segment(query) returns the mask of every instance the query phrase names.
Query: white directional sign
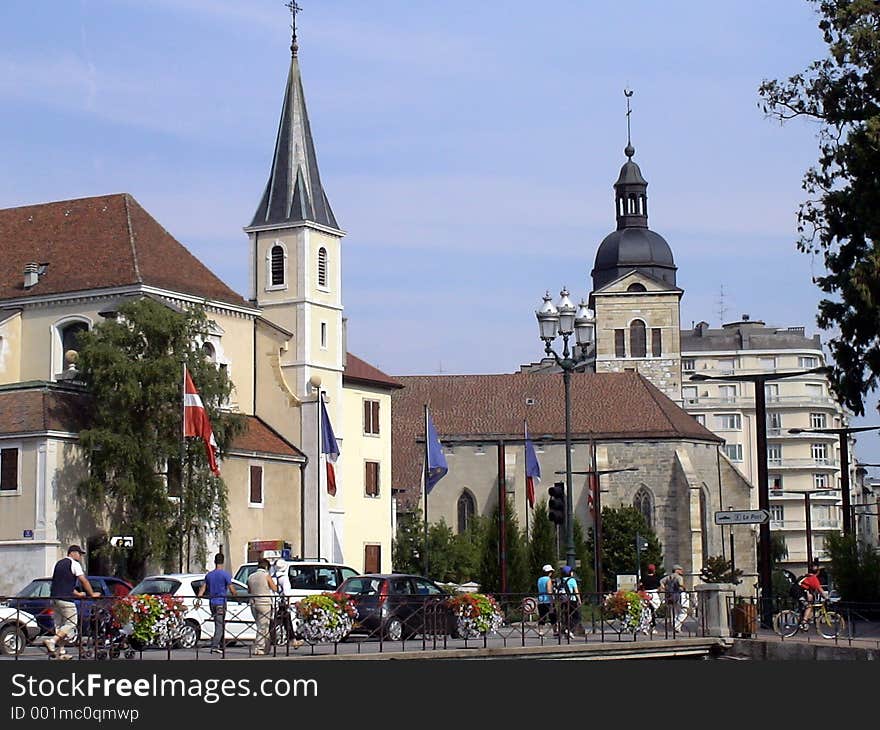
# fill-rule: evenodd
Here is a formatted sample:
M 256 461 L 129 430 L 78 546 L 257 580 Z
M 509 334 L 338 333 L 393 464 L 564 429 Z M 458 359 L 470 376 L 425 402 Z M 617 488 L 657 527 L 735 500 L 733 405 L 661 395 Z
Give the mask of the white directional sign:
M 112 547 L 133 547 L 133 536 L 112 536 L 109 541 Z
M 716 511 L 714 514 L 714 522 L 718 525 L 745 524 L 763 524 L 769 521 L 770 515 L 768 510 L 730 510 L 726 511 Z

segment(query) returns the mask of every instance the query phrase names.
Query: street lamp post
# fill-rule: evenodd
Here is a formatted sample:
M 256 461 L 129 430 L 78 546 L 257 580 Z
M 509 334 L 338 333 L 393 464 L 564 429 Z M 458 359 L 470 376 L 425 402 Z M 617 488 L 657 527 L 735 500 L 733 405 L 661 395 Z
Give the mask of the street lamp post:
M 595 318 L 593 313 L 582 299 L 577 309 L 571 301 L 567 289 L 563 288 L 557 305 L 553 305 L 549 292 L 545 294 L 541 308 L 536 311 L 540 335 L 545 344 L 545 353 L 552 356 L 563 374 L 565 407 L 566 509 L 566 564 L 574 569 L 575 563 L 575 554 L 573 524 L 573 513 L 571 457 L 571 372 L 586 362 L 589 346 L 593 342 Z M 563 337 L 563 348 L 561 357 L 554 351 L 552 345 L 558 334 Z M 574 333 L 580 353 L 576 357 L 574 351 L 569 349 L 569 339 Z
M 742 374 L 713 376 L 696 374 L 690 376 L 690 381 L 729 381 L 750 382 L 754 384 L 755 404 L 758 494 L 758 505 L 761 510 L 770 511 L 768 481 L 766 411 L 766 382 L 812 374 L 826 374 L 830 370 L 826 365 L 816 368 L 792 371 L 755 374 Z M 761 593 L 761 605 L 762 627 L 767 628 L 771 627 L 773 610 L 772 601 L 772 577 L 770 527 L 769 520 L 759 525 L 759 585 Z
M 860 432 L 880 429 L 880 425 L 874 426 L 827 428 L 794 428 L 787 430 L 790 434 L 813 433 L 837 435 L 839 439 L 842 501 L 843 523 L 843 535 L 850 535 L 852 531 L 852 514 L 850 504 L 849 453 L 849 446 L 848 439 L 850 434 Z

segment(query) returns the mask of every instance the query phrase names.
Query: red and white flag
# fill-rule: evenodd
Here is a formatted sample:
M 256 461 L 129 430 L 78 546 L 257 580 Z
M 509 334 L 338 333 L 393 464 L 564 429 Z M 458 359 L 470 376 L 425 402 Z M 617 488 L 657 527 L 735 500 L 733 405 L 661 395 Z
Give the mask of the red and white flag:
M 188 370 L 184 367 L 184 436 L 189 437 L 193 436 L 201 438 L 204 442 L 210 469 L 215 476 L 221 476 L 216 457 L 218 446 L 213 434 L 207 412 L 190 376 Z

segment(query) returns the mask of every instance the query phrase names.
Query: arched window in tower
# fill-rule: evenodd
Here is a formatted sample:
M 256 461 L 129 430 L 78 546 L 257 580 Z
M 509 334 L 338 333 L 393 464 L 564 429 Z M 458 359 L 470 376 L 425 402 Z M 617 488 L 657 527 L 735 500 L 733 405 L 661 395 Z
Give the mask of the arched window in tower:
M 649 490 L 643 484 L 636 493 L 633 500 L 633 507 L 643 516 L 648 527 L 653 529 L 654 525 L 654 508 L 653 499 Z
M 704 562 L 709 555 L 709 503 L 708 490 L 705 483 L 699 492 L 700 498 L 700 521 L 701 543 L 701 548 Z
M 68 370 L 76 370 L 76 360 L 80 347 L 78 338 L 81 333 L 89 331 L 90 327 L 89 323 L 80 319 L 74 319 L 56 324 L 57 344 L 53 344 L 53 373 L 61 373 Z
M 630 324 L 630 347 L 631 357 L 638 358 L 642 358 L 646 357 L 646 327 L 644 321 L 637 319 Z
M 646 287 L 642 284 L 637 282 L 630 284 L 627 288 L 627 292 L 646 292 Z
M 270 266 L 271 286 L 282 286 L 285 282 L 285 253 L 284 248 L 277 244 L 272 247 L 270 257 L 271 261 Z
M 474 517 L 476 509 L 476 503 L 472 494 L 467 490 L 463 490 L 458 500 L 457 506 L 458 522 L 458 533 L 462 534 L 466 532 Z
M 321 247 L 318 252 L 318 287 L 327 287 L 328 275 L 327 271 L 328 267 L 327 256 L 327 248 Z
M 202 345 L 202 350 L 203 356 L 207 362 L 216 363 L 216 350 L 213 344 L 209 342 L 204 342 Z

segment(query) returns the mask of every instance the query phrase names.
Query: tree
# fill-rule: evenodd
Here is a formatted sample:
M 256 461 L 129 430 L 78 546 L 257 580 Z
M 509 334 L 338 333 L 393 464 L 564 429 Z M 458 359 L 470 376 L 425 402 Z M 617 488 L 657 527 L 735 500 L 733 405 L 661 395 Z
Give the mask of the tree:
M 854 602 L 876 604 L 880 603 L 880 556 L 875 549 L 860 542 L 852 535 L 830 534 L 826 536 L 826 548 L 829 554 L 834 583 L 843 600 Z
M 507 575 L 507 593 L 523 593 L 531 590 L 527 553 L 514 508 L 509 498 L 506 509 L 505 532 Z M 483 592 L 501 592 L 500 562 L 499 558 L 500 552 L 499 538 L 500 512 L 497 504 L 486 527 L 479 582 Z
M 612 590 L 616 587 L 617 574 L 637 574 L 637 567 L 635 541 L 637 534 L 648 541 L 648 546 L 641 554 L 642 565 L 653 563 L 659 566 L 663 562 L 662 545 L 652 529 L 648 526 L 642 513 L 631 506 L 622 506 L 618 508 L 602 507 L 602 580 L 601 585 L 603 591 Z M 588 549 L 592 555 L 593 541 L 592 535 L 588 543 Z
M 118 318 L 106 320 L 79 337 L 78 375 L 90 395 L 87 418 L 88 427 L 78 435 L 88 461 L 90 475 L 79 483 L 77 491 L 98 525 L 110 533 L 134 535 L 134 545 L 127 558 L 130 575 L 142 576 L 149 561 L 169 567 L 176 564 L 184 535 L 187 555 L 192 553 L 203 563 L 208 531 L 228 531 L 227 493 L 224 481 L 210 473 L 202 441 L 189 440 L 184 449 L 184 466 L 181 470 L 182 396 L 182 367 L 185 361 L 207 410 L 221 455 L 244 425 L 241 417 L 222 412 L 219 407 L 229 396 L 233 387 L 226 374 L 204 358 L 198 341 L 207 334 L 209 323 L 200 307 L 181 313 L 147 297 L 121 305 Z M 169 497 L 172 491 L 180 492 L 181 473 L 184 477 L 182 510 Z
M 398 513 L 398 517 L 396 533 L 392 543 L 392 567 L 395 572 L 413 574 L 421 574 L 423 567 L 422 553 L 424 540 L 423 533 L 423 522 L 420 509 L 416 508 L 413 512 Z
M 706 583 L 722 583 L 737 584 L 742 583 L 741 578 L 743 571 L 733 566 L 732 562 L 721 555 L 707 557 L 704 564 L 701 569 L 700 574 L 701 579 Z
M 557 528 L 548 518 L 547 499 L 540 499 L 534 508 L 529 545 L 529 571 L 535 585 L 538 577 L 542 574 L 542 567 L 546 564 L 555 564 L 558 559 Z
M 863 396 L 877 387 L 880 370 L 880 177 L 877 172 L 880 167 L 880 5 L 874 0 L 809 0 L 818 6 L 819 26 L 829 50 L 828 57 L 814 62 L 803 72 L 784 80 L 765 80 L 760 87 L 764 112 L 782 122 L 799 117 L 817 121 L 820 125 L 818 165 L 807 170 L 802 184 L 809 197 L 801 206 L 798 213 L 799 251 L 823 255 L 827 274 L 813 280 L 828 297 L 820 301 L 817 321 L 821 328 L 838 332 L 827 342 L 835 363 L 830 379 L 837 397 L 858 415 L 864 415 Z

